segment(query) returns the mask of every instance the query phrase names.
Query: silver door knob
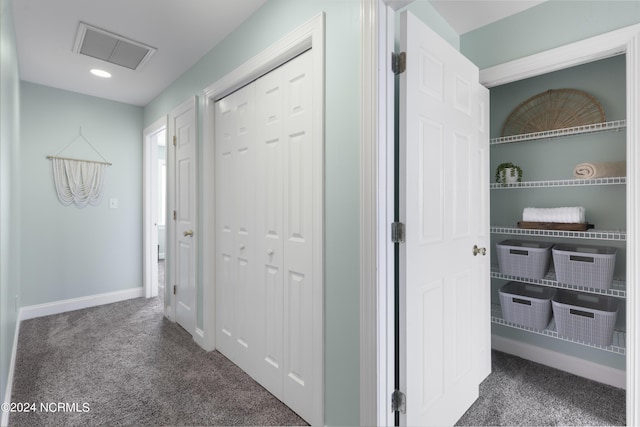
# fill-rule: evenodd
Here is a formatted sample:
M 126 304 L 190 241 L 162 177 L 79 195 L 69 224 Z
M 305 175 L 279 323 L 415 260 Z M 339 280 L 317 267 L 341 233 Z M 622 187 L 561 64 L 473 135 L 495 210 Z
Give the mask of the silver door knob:
M 270 257 L 271 256 L 274 254 L 274 250 L 273 249 L 269 249 L 268 251 L 267 249 L 267 253 Z
M 483 255 L 484 257 L 486 254 L 486 248 L 482 247 L 483 248 L 480 248 L 476 245 L 474 245 L 473 250 L 473 255 L 476 256 L 479 254 Z
M 183 233 L 185 237 L 193 237 L 194 233 L 193 230 L 186 230 L 188 231 L 184 231 Z

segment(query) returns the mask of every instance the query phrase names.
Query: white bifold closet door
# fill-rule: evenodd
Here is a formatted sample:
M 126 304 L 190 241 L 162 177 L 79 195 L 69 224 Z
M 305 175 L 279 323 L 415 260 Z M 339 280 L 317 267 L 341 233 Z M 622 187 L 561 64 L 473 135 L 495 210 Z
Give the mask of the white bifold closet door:
M 254 178 L 256 162 L 255 149 L 255 85 L 248 85 L 235 92 L 216 104 L 216 239 L 216 305 L 218 332 L 216 338 L 217 348 L 235 363 L 249 373 L 254 374 L 251 353 L 255 344 L 256 331 L 252 329 L 252 318 L 255 312 L 255 294 L 259 291 L 255 259 L 256 228 L 255 223 L 255 187 Z
M 312 167 L 311 56 L 309 50 L 216 103 L 215 114 L 216 144 L 216 271 L 217 349 L 252 376 L 267 389 L 305 419 L 312 420 L 313 317 L 313 256 L 312 249 L 314 221 L 321 220 L 313 217 Z

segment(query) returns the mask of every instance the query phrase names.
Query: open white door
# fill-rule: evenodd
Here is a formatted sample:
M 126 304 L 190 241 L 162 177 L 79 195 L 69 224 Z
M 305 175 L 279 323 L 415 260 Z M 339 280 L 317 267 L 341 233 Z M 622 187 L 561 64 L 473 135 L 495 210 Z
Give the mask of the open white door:
M 411 14 L 404 11 L 401 20 L 401 50 L 406 53 L 406 69 L 400 76 L 400 221 L 405 224 L 405 243 L 400 245 L 400 389 L 405 395 L 405 413 L 401 415 L 401 425 L 453 425 L 477 398 L 479 382 L 488 374 L 490 356 L 489 273 L 489 256 L 485 256 L 488 245 L 488 191 L 487 157 L 488 135 L 486 129 L 488 105 L 481 106 L 478 68 Z
M 196 260 L 197 236 L 195 228 L 197 224 L 196 199 L 196 147 L 197 141 L 196 98 L 193 97 L 172 111 L 170 117 L 175 166 L 175 209 L 173 215 L 175 235 L 174 267 L 175 268 L 174 299 L 175 319 L 189 334 L 194 335 L 196 310 L 195 305 L 196 287 Z

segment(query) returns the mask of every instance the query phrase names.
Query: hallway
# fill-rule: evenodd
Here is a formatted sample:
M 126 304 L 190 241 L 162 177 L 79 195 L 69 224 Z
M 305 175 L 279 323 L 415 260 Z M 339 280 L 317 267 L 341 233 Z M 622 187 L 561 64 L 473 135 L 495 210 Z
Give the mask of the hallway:
M 161 298 L 138 299 L 24 321 L 21 326 L 12 398 L 12 402 L 36 402 L 36 412 L 10 414 L 9 426 L 75 425 L 307 425 L 304 421 L 218 352 L 205 352 L 178 325 L 163 318 Z M 40 403 L 65 403 L 67 409 L 48 412 L 40 410 Z

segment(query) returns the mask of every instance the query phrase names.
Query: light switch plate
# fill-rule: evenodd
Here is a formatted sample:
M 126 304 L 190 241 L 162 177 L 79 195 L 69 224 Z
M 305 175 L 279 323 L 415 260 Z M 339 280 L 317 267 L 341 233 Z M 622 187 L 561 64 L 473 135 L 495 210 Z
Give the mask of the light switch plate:
M 115 209 L 118 208 L 118 202 L 117 198 L 110 198 L 109 202 L 109 206 L 111 209 Z

